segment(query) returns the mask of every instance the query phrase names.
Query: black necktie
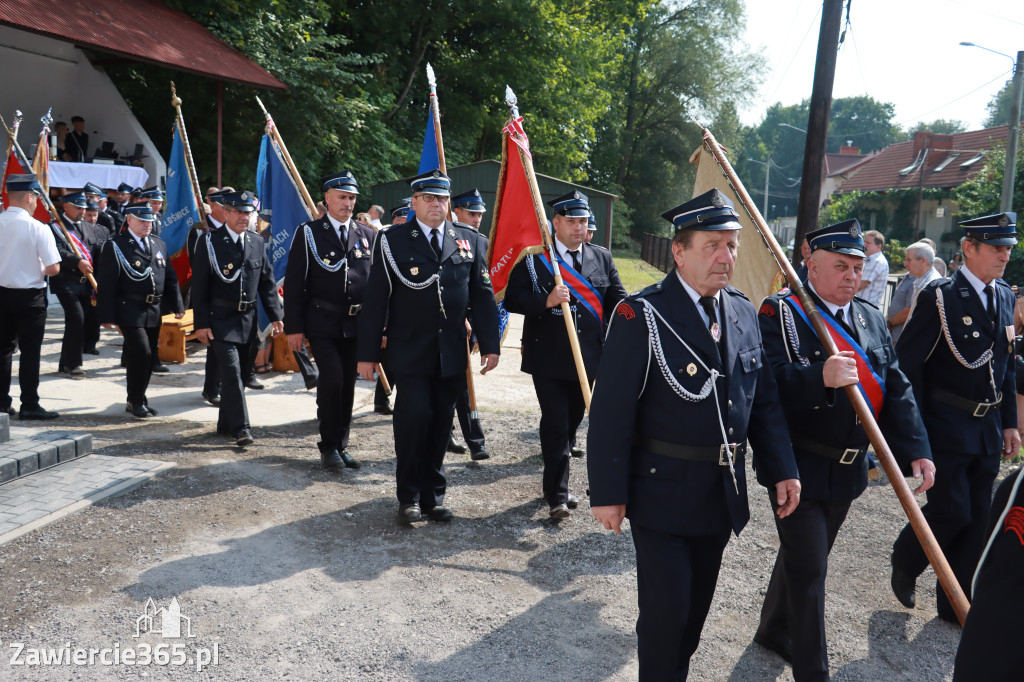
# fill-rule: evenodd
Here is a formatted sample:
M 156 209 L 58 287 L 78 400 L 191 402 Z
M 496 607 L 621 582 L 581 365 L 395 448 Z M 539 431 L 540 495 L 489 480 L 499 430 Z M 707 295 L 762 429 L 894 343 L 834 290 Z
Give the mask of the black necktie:
M 579 258 L 579 250 L 570 250 L 569 253 L 571 256 L 572 262 L 572 266 L 575 271 L 579 272 L 581 268 Z
M 441 249 L 439 237 L 439 228 L 432 228 L 431 231 L 430 243 L 437 256 L 440 257 L 441 255 Z
M 144 237 L 140 242 L 143 251 L 145 255 L 149 256 L 150 252 L 147 240 Z
M 716 309 L 717 301 L 714 297 L 703 296 L 698 299 L 708 318 L 708 328 L 711 333 L 713 338 L 717 343 L 720 339 L 721 333 L 719 327 L 717 335 L 715 332 L 717 321 Z
M 339 229 L 339 237 L 343 245 L 347 245 L 347 225 L 342 225 Z
M 996 318 L 996 305 L 993 288 L 991 285 L 987 285 L 983 288 L 987 298 L 987 311 L 991 321 L 994 325 Z
M 835 315 L 836 320 L 838 321 L 840 325 L 851 337 L 855 337 L 854 332 L 850 325 L 845 321 L 844 316 L 844 312 L 843 308 L 838 308 Z

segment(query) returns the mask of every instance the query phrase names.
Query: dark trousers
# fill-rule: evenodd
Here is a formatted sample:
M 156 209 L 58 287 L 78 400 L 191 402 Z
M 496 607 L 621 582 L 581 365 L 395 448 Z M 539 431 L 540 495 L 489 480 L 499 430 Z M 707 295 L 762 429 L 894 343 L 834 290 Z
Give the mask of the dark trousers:
M 0 385 L 4 395 L 0 408 L 13 406 L 10 390 L 14 352 L 20 348 L 19 372 L 20 398 L 22 407 L 35 407 L 39 405 L 38 387 L 41 346 L 44 336 L 47 309 L 45 289 L 20 289 L 0 287 Z
M 301 374 L 307 387 L 311 379 L 317 381 L 319 380 L 319 371 L 316 365 L 310 360 L 309 356 L 304 349 L 299 351 L 293 351 L 292 353 Z
M 83 349 L 95 349 L 100 339 L 100 325 L 96 308 L 90 300 L 83 310 L 84 315 L 83 326 Z
M 87 310 L 94 317 L 89 293 L 81 294 L 63 287 L 59 287 L 54 291 L 63 309 L 65 317 L 65 324 L 59 363 L 59 370 L 70 370 L 83 365 L 84 333 Z
M 156 367 L 162 364 L 159 357 L 158 348 L 159 333 L 162 325 L 162 320 L 159 320 L 155 328 L 155 331 L 157 342 L 152 345 L 151 350 L 152 350 L 150 359 L 151 363 L 151 367 Z
M 578 380 L 554 379 L 533 375 L 533 381 L 541 412 L 539 429 L 544 466 L 543 479 L 543 491 L 551 507 L 568 502 L 568 485 L 571 441 L 584 416 L 585 404 Z
M 838 532 L 850 508 L 851 501 L 801 499 L 797 509 L 782 520 L 773 514 L 780 540 L 780 547 L 762 609 L 758 634 L 781 645 L 791 641 L 794 678 L 799 681 L 829 679 L 824 616 L 825 586 L 828 557 Z M 773 493 L 769 497 L 774 511 L 778 506 Z
M 211 340 L 211 349 L 216 355 L 221 374 L 222 399 L 220 403 L 217 430 L 235 435 L 242 429 L 250 427 L 244 392 L 241 363 L 248 350 L 248 344 L 240 344 L 215 339 Z
M 220 369 L 216 354 L 211 346 L 206 353 L 204 386 L 203 390 L 208 396 L 215 397 L 221 395 L 221 382 Z
M 986 539 L 985 534 L 989 518 L 993 484 L 999 469 L 1000 455 L 973 455 L 932 450 L 937 473 L 933 487 L 927 491 L 927 502 L 922 508 L 922 512 L 965 594 L 970 599 L 971 581 Z M 893 564 L 913 576 L 919 576 L 928 565 L 928 560 L 909 523 L 901 532 L 893 545 Z M 955 612 L 937 583 L 937 612 L 942 616 L 955 619 Z
M 485 447 L 485 438 L 479 419 L 471 419 L 471 407 L 469 397 L 468 382 L 464 380 L 456 402 L 455 410 L 463 436 L 472 454 L 482 451 Z
M 320 372 L 316 391 L 317 409 L 320 437 L 319 449 L 323 452 L 329 452 L 334 449 L 343 450 L 348 447 L 357 372 L 356 338 L 309 338 L 310 346 Z
M 443 504 L 446 488 L 446 479 L 443 462 L 450 433 L 455 404 L 462 377 L 441 378 L 439 368 L 434 375 L 403 375 L 397 378 L 403 387 L 395 402 L 393 421 L 396 461 L 397 496 L 400 504 L 419 503 L 424 511 Z
M 123 355 L 126 366 L 127 394 L 127 401 L 135 405 L 144 405 L 148 404 L 146 393 L 152 374 L 152 357 L 157 354 L 160 327 L 122 327 L 121 332 L 124 338 Z
M 729 533 L 707 536 L 677 536 L 631 524 L 632 535 L 636 551 L 639 615 L 636 626 L 638 638 L 639 678 L 642 682 L 660 682 L 686 679 L 691 656 L 697 649 L 703 627 L 714 595 L 723 553 L 729 538 Z

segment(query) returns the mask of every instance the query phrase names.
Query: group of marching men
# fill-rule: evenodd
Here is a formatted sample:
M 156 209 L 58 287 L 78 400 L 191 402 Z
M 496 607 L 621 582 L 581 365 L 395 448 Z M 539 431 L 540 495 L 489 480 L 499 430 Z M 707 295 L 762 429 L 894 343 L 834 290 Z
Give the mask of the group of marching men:
M 1002 484 L 998 519 L 990 519 L 991 494 L 1001 460 L 1020 451 L 1015 400 L 1013 293 L 1001 278 L 1016 238 L 1016 214 L 1004 213 L 962 222 L 964 267 L 923 290 L 914 313 L 894 348 L 882 312 L 857 296 L 866 253 L 860 226 L 854 219 L 812 231 L 805 285 L 840 352 L 830 357 L 798 296 L 785 288 L 756 306 L 730 284 L 740 246 L 737 215 L 729 199 L 714 189 L 662 214 L 675 228 L 672 251 L 676 267 L 662 282 L 627 296 L 609 251 L 588 243 L 589 202 L 579 191 L 552 200 L 552 250 L 523 257 L 511 273 L 504 300 L 507 311 L 524 314 L 522 370 L 532 375 L 539 404 L 544 493 L 553 522 L 565 519 L 579 502 L 568 490 L 570 459 L 585 409 L 561 306 L 568 303 L 588 377 L 595 377 L 587 460 L 592 514 L 615 533 L 629 517 L 638 566 L 640 679 L 685 679 L 712 601 L 725 545 L 750 519 L 744 460 L 749 451 L 758 482 L 766 489 L 781 543 L 754 640 L 791 663 L 796 680 L 828 680 L 824 609 L 828 555 L 853 501 L 867 487 L 867 434 L 844 389 L 854 385 L 862 392 L 904 474 L 921 480 L 915 492 L 929 495 L 923 512 L 961 587 L 972 600 L 953 679 L 1013 679 L 1021 662 L 1013 626 L 1024 612 L 1024 593 L 1014 583 L 1024 566 L 1024 508 L 1017 473 Z M 393 412 L 398 514 L 403 523 L 450 520 L 443 463 L 456 405 L 466 394 L 467 333 L 475 335 L 484 373 L 498 366 L 500 341 L 485 238 L 470 223 L 486 210 L 475 189 L 455 197 L 457 221 L 449 221 L 450 179 L 437 169 L 411 179 L 411 197 L 391 212 L 395 223 L 381 232 L 351 219 L 359 192 L 357 179 L 347 170 L 322 178 L 326 214 L 299 227 L 291 246 L 281 305 L 262 237 L 247 230 L 255 205 L 251 192 L 221 192 L 224 224 L 190 237 L 195 332 L 219 364 L 222 389 L 217 430 L 243 446 L 252 442 L 241 367 L 260 300 L 274 328 L 297 353 L 309 347 L 318 366 L 317 406 L 322 464 L 331 471 L 360 466 L 347 452 L 356 376 L 372 381 L 384 366 L 398 393 Z M 125 206 L 126 227 L 100 251 L 99 321 L 120 326 L 128 359 L 128 411 L 139 418 L 155 413 L 145 397 L 162 303 L 177 314 L 184 309 L 164 243 L 152 233 L 153 206 L 139 201 Z M 893 544 L 891 586 L 900 603 L 913 609 L 917 579 L 929 561 L 908 524 Z M 31 214 L 36 179 L 25 175 L 9 180 L 13 203 Z M 936 593 L 939 618 L 955 623 L 957 615 L 941 589 Z M 61 260 L 40 246 L 39 261 L 48 276 Z M 22 412 L 33 405 L 22 384 Z

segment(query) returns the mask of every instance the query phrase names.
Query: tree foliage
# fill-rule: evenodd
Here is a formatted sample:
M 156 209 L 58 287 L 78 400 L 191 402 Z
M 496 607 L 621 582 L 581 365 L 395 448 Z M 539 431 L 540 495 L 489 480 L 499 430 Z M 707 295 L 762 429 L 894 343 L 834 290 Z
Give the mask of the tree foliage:
M 1008 124 L 1012 110 L 1013 88 L 1013 78 L 1006 81 L 1002 88 L 990 101 L 986 106 L 988 112 L 988 116 L 985 123 L 986 128 L 1002 126 Z M 1024 108 L 1022 108 L 1021 115 L 1024 121 Z

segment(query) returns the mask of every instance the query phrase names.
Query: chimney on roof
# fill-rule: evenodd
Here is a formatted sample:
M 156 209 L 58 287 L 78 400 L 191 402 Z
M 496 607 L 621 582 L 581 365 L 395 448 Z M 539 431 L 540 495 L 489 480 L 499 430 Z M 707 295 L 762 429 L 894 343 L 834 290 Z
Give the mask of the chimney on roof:
M 860 155 L 860 148 L 851 144 L 841 146 L 839 151 L 840 155 Z
M 928 131 L 917 131 L 914 135 L 914 147 L 913 154 L 916 156 L 922 149 L 937 150 L 951 150 L 953 147 L 953 135 L 938 134 Z

